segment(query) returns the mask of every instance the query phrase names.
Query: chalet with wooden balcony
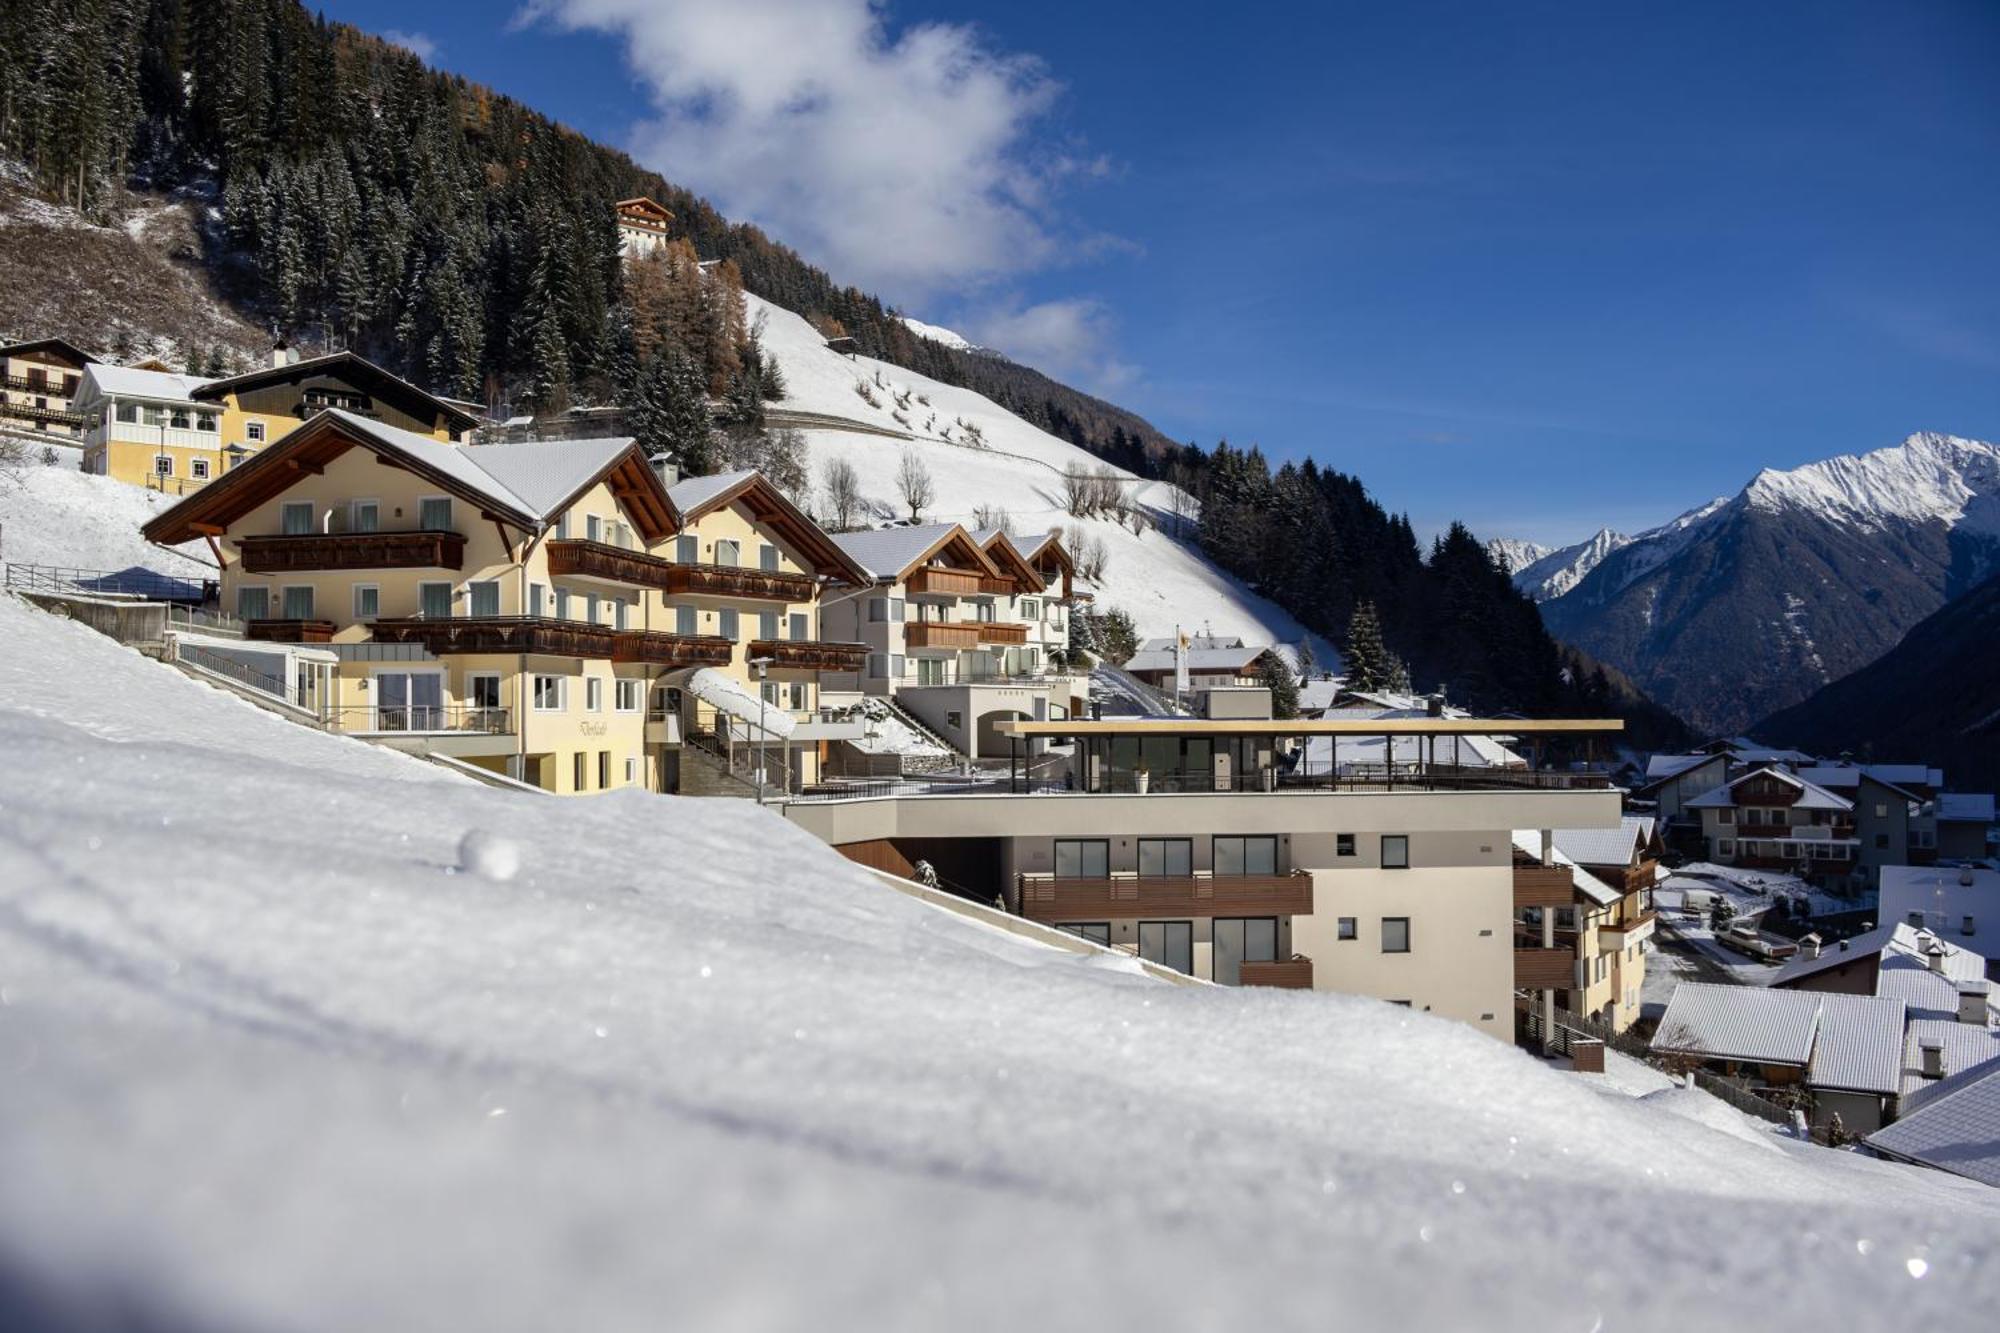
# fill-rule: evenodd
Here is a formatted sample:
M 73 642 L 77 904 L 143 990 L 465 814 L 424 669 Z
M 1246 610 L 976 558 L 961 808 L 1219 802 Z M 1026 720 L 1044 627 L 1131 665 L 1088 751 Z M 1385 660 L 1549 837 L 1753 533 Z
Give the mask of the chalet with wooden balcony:
M 1853 801 L 1776 766 L 1764 766 L 1745 773 L 1686 803 L 1685 810 L 1700 817 L 1703 842 L 1710 860 L 1720 864 L 1794 874 L 1824 888 L 1839 889 L 1851 886 L 1860 848 Z
M 828 662 L 852 666 L 863 650 L 816 635 L 816 605 L 822 580 L 862 577 L 816 527 L 755 473 L 711 480 L 669 493 L 630 439 L 462 446 L 336 409 L 312 415 L 298 429 L 149 523 L 148 538 L 170 544 L 205 537 L 221 565 L 224 604 L 244 621 L 245 639 L 331 666 L 314 703 L 341 730 L 423 732 L 422 721 L 477 720 L 476 734 L 445 737 L 455 755 L 560 793 L 636 785 L 675 790 L 682 742 L 695 731 L 727 752 L 744 736 L 745 716 L 760 715 L 775 735 L 766 768 L 801 784 L 817 772 L 818 740 L 790 723 L 813 716 L 813 674 Z
M 666 244 L 674 215 L 666 207 L 647 197 L 635 197 L 619 201 L 614 205 L 621 257 L 629 261 L 653 254 Z
M 45 338 L 0 346 L 0 424 L 14 431 L 30 431 L 73 444 L 83 435 L 85 418 L 76 408 L 84 371 L 98 359 L 62 338 Z
M 1625 815 L 1616 826 L 1514 832 L 1514 930 L 1517 991 L 1549 994 L 1556 1008 L 1622 1031 L 1639 1018 L 1649 942 L 1656 926 L 1652 898 L 1661 846 L 1654 817 Z
M 1065 671 L 1069 609 L 1051 589 L 1036 565 L 1004 531 L 973 533 L 953 522 L 840 534 L 832 539 L 867 573 L 864 583 L 826 600 L 826 615 L 839 626 L 837 637 L 862 641 L 868 648 L 859 671 L 824 683 L 850 699 L 889 695 L 962 753 L 975 757 L 1000 752 L 994 725 L 1007 718 L 1064 718 L 1088 705 L 1084 679 Z M 1069 558 L 1052 534 L 1032 544 L 1046 567 L 1059 570 Z

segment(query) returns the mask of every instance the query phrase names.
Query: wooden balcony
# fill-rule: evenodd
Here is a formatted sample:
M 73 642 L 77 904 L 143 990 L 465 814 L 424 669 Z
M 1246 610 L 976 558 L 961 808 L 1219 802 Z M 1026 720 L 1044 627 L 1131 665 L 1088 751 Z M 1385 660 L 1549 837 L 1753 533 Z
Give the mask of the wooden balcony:
M 1026 643 L 1028 628 L 1025 624 L 1000 622 L 977 622 L 979 642 L 983 644 L 1000 645 L 1017 645 Z
M 1287 960 L 1260 962 L 1243 962 L 1240 966 L 1240 980 L 1242 985 L 1309 990 L 1313 988 L 1313 965 L 1311 959 L 1299 954 Z
M 1517 988 L 1532 989 L 1569 989 L 1575 986 L 1575 952 L 1571 949 L 1515 948 L 1514 953 L 1514 983 Z
M 330 643 L 337 628 L 332 621 L 319 619 L 295 619 L 265 618 L 247 621 L 245 628 L 245 638 L 250 640 L 302 644 Z
M 996 578 L 983 576 L 979 579 L 981 595 L 1010 596 L 1017 590 L 1013 579 L 1005 577 Z
M 666 591 L 672 594 L 721 596 L 790 603 L 813 602 L 817 595 L 817 584 L 814 578 L 805 574 L 748 569 L 739 567 L 685 564 L 670 564 Z
M 975 622 L 927 622 L 908 622 L 905 627 L 905 645 L 911 649 L 976 649 L 981 641 L 981 626 Z
M 1616 924 L 1598 926 L 1599 944 L 1612 948 L 1622 948 L 1652 937 L 1657 923 L 1657 915 L 1650 910 Z
M 442 531 L 385 532 L 246 536 L 240 542 L 243 571 L 255 574 L 332 570 L 424 568 L 461 569 L 466 538 L 460 533 Z
M 376 620 L 370 624 L 374 638 L 380 642 L 420 644 L 434 654 L 528 653 L 665 666 L 726 666 L 733 656 L 734 642 L 718 636 L 689 636 L 642 630 L 622 630 L 546 617 L 504 617 L 414 618 Z
M 1313 878 L 1308 872 L 1297 871 L 1286 874 L 1227 876 L 1210 875 L 1164 876 L 1115 875 L 1101 878 L 1058 878 L 1048 875 L 1025 874 L 1017 877 L 1021 916 L 1041 922 L 1100 921 L 1119 918 L 1170 918 L 1305 915 L 1313 910 Z
M 863 668 L 868 650 L 865 644 L 818 641 L 758 639 L 749 643 L 749 654 L 751 658 L 767 657 L 772 659 L 772 668 L 782 670 L 804 670 L 830 672 L 858 672 Z
M 979 595 L 982 590 L 983 576 L 977 572 L 936 567 L 925 567 L 906 580 L 906 592 L 908 596 L 953 598 Z
M 1517 865 L 1513 869 L 1514 905 L 1517 909 L 1527 907 L 1556 907 L 1572 905 L 1575 895 L 1573 872 L 1566 866 Z
M 629 585 L 667 589 L 675 566 L 672 562 L 638 551 L 584 539 L 554 538 L 546 542 L 549 574 L 553 577 L 581 577 Z

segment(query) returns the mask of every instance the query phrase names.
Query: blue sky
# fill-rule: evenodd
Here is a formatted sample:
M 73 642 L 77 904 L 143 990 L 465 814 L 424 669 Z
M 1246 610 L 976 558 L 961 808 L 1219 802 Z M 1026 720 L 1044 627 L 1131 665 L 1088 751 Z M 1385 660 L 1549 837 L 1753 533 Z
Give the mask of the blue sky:
M 1426 531 L 1459 516 L 1483 533 L 1572 541 L 1605 524 L 1631 530 L 1738 487 L 1757 471 L 1890 444 L 1919 428 L 2000 437 L 2000 5 L 1989 3 L 1644 3 L 1268 4 L 906 2 L 871 10 L 863 0 L 534 0 L 530 7 L 331 0 L 325 12 L 424 49 L 437 64 L 495 86 L 637 156 L 862 286 L 1131 407 L 1177 438 L 1228 439 L 1350 470 Z

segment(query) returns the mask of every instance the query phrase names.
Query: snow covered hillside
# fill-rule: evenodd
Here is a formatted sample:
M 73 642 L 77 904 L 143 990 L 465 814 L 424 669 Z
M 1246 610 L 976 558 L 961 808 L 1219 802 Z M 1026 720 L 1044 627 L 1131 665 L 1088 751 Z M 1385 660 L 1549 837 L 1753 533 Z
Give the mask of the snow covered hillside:
M 905 315 L 899 317 L 906 327 L 919 336 L 955 349 L 971 351 L 979 349 L 972 342 L 950 329 L 930 324 Z
M 0 469 L 0 561 L 114 572 L 142 569 L 188 579 L 215 578 L 215 562 L 206 545 L 198 542 L 170 550 L 149 544 L 140 533 L 141 526 L 176 498 L 104 477 L 76 472 L 73 466 L 45 466 L 32 462 L 15 469 Z
M 960 1328 L 1424 1327 L 1677 1329 L 1737 1316 L 1745 1292 L 1783 1285 L 1757 1316 L 1774 1329 L 1942 1323 L 2000 1298 L 2000 1195 L 1953 1178 L 1781 1141 L 1698 1093 L 1642 1101 L 1555 1071 L 1458 1025 L 1359 998 L 1160 985 L 1110 960 L 1058 953 L 895 894 L 765 809 L 626 792 L 575 801 L 495 792 L 365 745 L 287 725 L 90 633 L 0 597 L 0 1124 L 0 1321 L 18 1327 L 355 1329 Z M 478 830 L 519 854 L 517 873 L 461 871 L 460 841 Z
M 782 368 L 788 395 L 778 408 L 803 415 L 815 488 L 825 459 L 844 458 L 856 468 L 863 496 L 876 504 L 881 519 L 904 516 L 895 477 L 905 448 L 922 458 L 934 478 L 938 494 L 924 517 L 973 523 L 978 506 L 1004 509 L 1015 532 L 1030 534 L 1075 524 L 1103 540 L 1107 551 L 1106 575 L 1096 588 L 1098 604 L 1130 611 L 1142 636 L 1163 636 L 1180 626 L 1260 643 L 1297 644 L 1304 631 L 1295 619 L 1204 559 L 1197 549 L 1173 538 L 1173 487 L 1122 473 L 1130 495 L 1159 520 L 1160 528 L 1139 534 L 1108 520 L 1070 518 L 1064 511 L 1061 482 L 1066 469 L 1104 467 L 1098 458 L 1025 422 L 977 393 L 948 386 L 885 362 L 833 353 L 804 318 L 750 296 L 750 317 L 764 320 L 763 343 Z M 873 433 L 821 428 L 817 419 L 833 416 L 863 424 Z M 1319 663 L 1337 663 L 1337 652 L 1322 639 L 1312 644 Z M 856 390 L 867 385 L 872 403 Z

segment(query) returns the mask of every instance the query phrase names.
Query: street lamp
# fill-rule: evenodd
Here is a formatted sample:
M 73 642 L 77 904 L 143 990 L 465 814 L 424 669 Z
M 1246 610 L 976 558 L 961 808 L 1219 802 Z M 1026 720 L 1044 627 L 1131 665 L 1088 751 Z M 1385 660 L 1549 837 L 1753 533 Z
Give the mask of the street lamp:
M 757 801 L 759 805 L 765 804 L 765 758 L 768 733 L 766 726 L 767 701 L 764 686 L 768 670 L 774 660 L 771 656 L 749 658 L 747 664 L 754 669 L 758 683 L 759 721 L 757 748 Z

